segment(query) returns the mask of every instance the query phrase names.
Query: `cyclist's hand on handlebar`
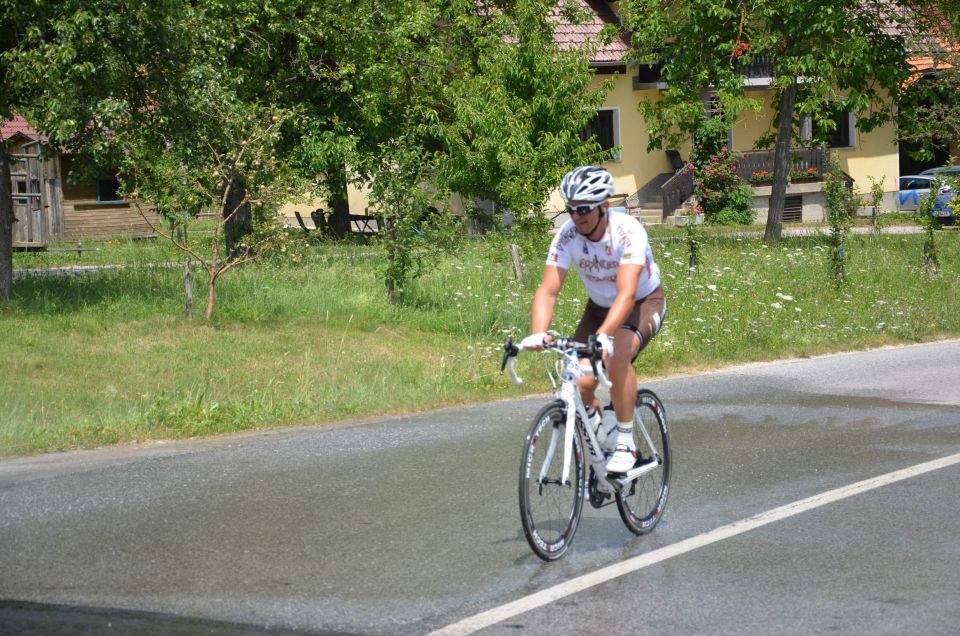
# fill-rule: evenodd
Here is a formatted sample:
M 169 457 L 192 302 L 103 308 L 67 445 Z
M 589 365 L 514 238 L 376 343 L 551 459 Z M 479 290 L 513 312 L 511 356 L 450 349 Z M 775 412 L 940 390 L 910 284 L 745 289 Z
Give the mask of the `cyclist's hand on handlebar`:
M 520 348 L 528 350 L 542 350 L 546 344 L 547 344 L 553 340 L 546 332 L 539 332 L 528 335 L 520 341 Z
M 604 354 L 609 357 L 613 355 L 614 351 L 614 345 L 613 338 L 607 334 L 603 333 L 596 333 L 595 340 Z
M 521 349 L 532 350 L 537 350 L 542 349 L 547 337 L 546 332 L 536 332 L 523 338 L 519 344 Z

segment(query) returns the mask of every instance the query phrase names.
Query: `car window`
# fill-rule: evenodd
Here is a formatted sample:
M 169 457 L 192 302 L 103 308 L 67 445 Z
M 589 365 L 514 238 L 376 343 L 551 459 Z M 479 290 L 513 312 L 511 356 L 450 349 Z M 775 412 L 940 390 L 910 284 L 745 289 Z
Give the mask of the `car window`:
M 900 190 L 929 189 L 930 179 L 926 179 L 915 177 L 905 177 L 900 180 Z

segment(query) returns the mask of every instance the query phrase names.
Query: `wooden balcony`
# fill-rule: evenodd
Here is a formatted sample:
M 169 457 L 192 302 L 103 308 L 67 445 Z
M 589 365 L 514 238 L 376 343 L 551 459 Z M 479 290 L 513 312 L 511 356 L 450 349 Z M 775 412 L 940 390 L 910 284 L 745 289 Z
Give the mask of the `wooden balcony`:
M 827 159 L 826 153 L 820 148 L 791 149 L 791 172 L 796 173 L 809 173 L 817 179 L 822 179 L 823 174 Z M 752 150 L 746 152 L 737 162 L 737 174 L 744 180 L 749 182 L 753 173 L 763 173 L 772 174 L 774 163 L 774 150 Z

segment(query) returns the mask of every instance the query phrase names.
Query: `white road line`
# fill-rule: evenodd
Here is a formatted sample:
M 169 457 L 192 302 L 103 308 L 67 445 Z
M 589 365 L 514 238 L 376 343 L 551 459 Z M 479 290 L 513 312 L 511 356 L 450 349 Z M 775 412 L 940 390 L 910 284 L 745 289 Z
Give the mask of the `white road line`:
M 711 531 L 617 563 L 475 615 L 432 632 L 429 636 L 462 636 L 470 634 L 515 616 L 632 572 L 771 523 L 868 491 L 929 472 L 960 463 L 960 452 L 940 459 L 927 462 L 812 496 L 715 529 Z

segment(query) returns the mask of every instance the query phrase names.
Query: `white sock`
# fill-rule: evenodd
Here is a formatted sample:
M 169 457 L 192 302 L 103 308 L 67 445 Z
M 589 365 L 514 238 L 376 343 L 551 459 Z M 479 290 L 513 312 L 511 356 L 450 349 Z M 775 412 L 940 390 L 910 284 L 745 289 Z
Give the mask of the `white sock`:
M 624 445 L 631 449 L 635 446 L 632 433 L 633 423 L 631 420 L 626 422 L 618 422 L 618 434 L 617 445 Z

